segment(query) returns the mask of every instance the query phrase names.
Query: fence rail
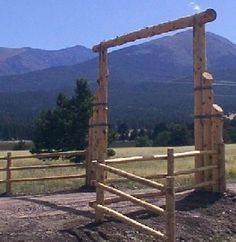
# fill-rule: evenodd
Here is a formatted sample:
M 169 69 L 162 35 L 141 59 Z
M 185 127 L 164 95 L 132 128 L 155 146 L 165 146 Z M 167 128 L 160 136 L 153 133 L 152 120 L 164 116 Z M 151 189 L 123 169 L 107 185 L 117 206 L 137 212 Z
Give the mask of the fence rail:
M 93 183 L 96 187 L 97 196 L 95 201 L 90 202 L 90 206 L 94 208 L 96 212 L 96 218 L 98 221 L 103 219 L 103 216 L 106 214 L 129 224 L 146 233 L 158 238 L 169 241 L 175 241 L 175 195 L 188 190 L 203 188 L 209 188 L 213 190 L 215 185 L 220 182 L 214 176 L 203 182 L 193 185 L 178 187 L 175 186 L 175 177 L 185 175 L 201 172 L 215 171 L 220 169 L 220 163 L 214 163 L 200 167 L 189 169 L 175 171 L 175 160 L 177 159 L 189 157 L 207 156 L 211 158 L 218 155 L 219 149 L 211 150 L 200 150 L 177 153 L 174 153 L 174 149 L 169 148 L 166 155 L 153 155 L 148 157 L 142 156 L 135 156 L 131 157 L 110 159 L 104 160 L 104 163 L 93 161 L 94 169 L 96 172 L 96 179 Z M 122 201 L 128 201 L 145 208 L 159 215 L 165 215 L 166 219 L 166 228 L 165 233 L 155 230 L 123 215 L 112 209 L 106 206 L 113 203 L 121 202 Z M 112 165 L 144 161 L 150 161 L 153 160 L 167 160 L 167 169 L 166 173 L 149 175 L 149 176 L 142 177 L 114 167 Z M 129 180 L 134 181 L 153 188 L 158 189 L 154 192 L 149 193 L 129 194 L 118 189 L 108 185 L 110 182 L 121 181 L 127 181 Z M 141 199 L 150 197 L 165 197 L 165 203 L 166 201 L 165 209 L 149 203 Z M 123 178 L 107 179 L 106 173 L 108 172 L 112 173 Z M 109 198 L 105 198 L 105 191 L 116 195 L 116 197 Z M 162 179 L 166 180 L 164 184 L 151 180 L 153 178 Z
M 126 157 L 122 158 L 106 159 L 105 162 L 107 164 L 118 164 L 134 162 L 152 161 L 155 160 L 166 160 L 168 159 L 168 155 L 154 155 L 150 156 L 140 156 Z M 199 151 L 201 150 L 195 150 L 197 151 L 192 151 L 177 153 L 174 154 L 174 158 L 182 158 L 193 157 L 203 155 L 212 155 L 216 154 L 216 151 L 212 150 L 205 150 Z
M 0 160 L 6 160 L 6 167 L 4 168 L 0 168 L 0 172 L 6 172 L 6 179 L 4 180 L 0 180 L 0 183 L 5 183 L 6 185 L 6 194 L 10 195 L 12 192 L 12 183 L 26 182 L 41 181 L 57 180 L 68 179 L 74 179 L 84 178 L 87 176 L 84 174 L 67 175 L 55 176 L 36 177 L 24 178 L 12 178 L 12 171 L 36 170 L 47 169 L 63 168 L 72 167 L 85 167 L 85 164 L 74 164 L 76 163 L 70 164 L 57 164 L 43 165 L 17 166 L 13 166 L 12 163 L 13 160 L 17 160 L 37 158 L 38 159 L 60 157 L 66 157 L 70 156 L 71 157 L 83 155 L 87 152 L 83 150 L 80 151 L 73 151 L 61 152 L 47 153 L 31 155 L 24 155 L 14 156 L 9 152 L 8 151 L 7 156 L 1 157 L 0 156 Z

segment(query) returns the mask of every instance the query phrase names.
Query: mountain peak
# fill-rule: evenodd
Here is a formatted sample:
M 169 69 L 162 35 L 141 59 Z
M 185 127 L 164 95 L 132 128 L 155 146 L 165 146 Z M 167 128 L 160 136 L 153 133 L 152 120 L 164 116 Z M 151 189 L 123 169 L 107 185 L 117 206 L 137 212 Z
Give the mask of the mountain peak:
M 67 65 L 71 65 L 83 62 L 95 57 L 96 56 L 92 51 L 92 50 L 80 45 L 78 45 L 71 47 L 58 50 L 46 50 L 28 47 L 16 48 L 8 48 L 0 47 L 0 75 L 11 75 L 20 74 L 33 71 L 45 69 L 53 67 Z

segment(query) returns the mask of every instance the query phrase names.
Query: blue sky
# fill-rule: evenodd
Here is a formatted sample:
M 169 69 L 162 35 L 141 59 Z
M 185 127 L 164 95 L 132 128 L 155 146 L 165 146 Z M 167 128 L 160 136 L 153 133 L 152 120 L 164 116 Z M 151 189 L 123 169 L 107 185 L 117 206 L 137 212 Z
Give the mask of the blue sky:
M 0 0 L 0 27 L 1 31 L 0 38 L 0 47 L 23 47 L 28 46 L 36 48 L 51 49 L 57 49 L 69 47 L 79 44 L 87 47 L 91 47 L 99 42 L 131 31 L 188 15 L 191 15 L 207 8 L 214 8 L 217 12 L 218 17 L 216 21 L 207 25 L 207 30 L 223 36 L 236 43 L 236 27 L 235 29 L 236 0 L 199 0 L 194 1 L 182 0 Z

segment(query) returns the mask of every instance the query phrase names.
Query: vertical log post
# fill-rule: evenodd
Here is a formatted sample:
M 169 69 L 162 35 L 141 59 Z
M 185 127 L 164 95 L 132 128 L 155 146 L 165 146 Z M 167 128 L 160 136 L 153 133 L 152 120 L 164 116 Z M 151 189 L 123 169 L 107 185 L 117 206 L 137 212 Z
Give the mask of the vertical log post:
M 174 188 L 175 184 L 174 177 L 174 152 L 173 148 L 168 148 L 168 153 L 167 151 L 168 159 L 167 168 L 166 187 L 166 241 L 169 242 L 173 242 L 175 241 L 176 233 L 176 227 L 175 208 L 175 192 Z
M 92 116 L 89 121 L 89 128 L 88 145 L 86 155 L 86 186 L 93 186 L 92 181 L 96 179 L 95 168 L 92 162 L 93 160 L 97 160 L 98 158 L 98 153 L 96 141 L 97 141 L 97 130 L 95 126 L 94 126 L 97 122 L 97 112 L 98 114 L 97 106 L 95 106 L 95 105 L 97 98 L 95 95 L 93 102 L 93 112 Z
M 225 167 L 225 153 L 224 148 L 225 150 L 223 139 L 223 109 L 219 106 L 215 104 L 213 104 L 212 109 L 212 139 L 213 147 L 217 152 L 217 153 L 213 155 L 213 162 L 212 160 L 213 165 L 217 165 L 217 168 L 213 170 L 213 180 L 215 183 L 215 185 L 213 185 L 213 191 L 216 192 L 221 192 L 221 193 L 225 192 L 226 188 Z
M 213 101 L 213 93 L 212 86 L 213 78 L 211 74 L 207 72 L 203 72 L 202 77 L 202 92 L 203 90 L 202 96 L 203 126 L 203 144 L 204 150 L 210 150 L 212 149 L 211 128 L 212 123 L 211 121 L 211 117 Z M 208 166 L 212 164 L 212 155 L 204 155 L 204 166 Z M 212 170 L 206 170 L 208 171 L 204 171 L 204 181 L 210 181 L 212 178 Z M 203 187 L 207 190 L 212 190 L 212 186 L 206 186 L 208 187 Z
M 194 127 L 195 149 L 197 150 L 203 150 L 203 133 L 202 110 L 202 74 L 206 69 L 206 58 L 205 29 L 205 25 L 199 21 L 196 15 L 194 19 L 193 32 L 193 44 L 194 78 L 194 118 L 195 116 L 194 123 Z M 198 184 L 204 181 L 204 172 L 196 172 L 195 175 L 195 183 Z M 198 155 L 195 159 L 195 168 L 203 167 L 203 157 Z
M 98 163 L 105 163 L 105 159 L 107 156 L 108 131 L 107 126 L 107 111 L 108 113 L 107 102 L 108 91 L 107 84 L 108 73 L 107 60 L 107 50 L 102 50 L 99 54 L 99 80 L 98 84 L 99 86 L 96 105 L 97 107 L 97 123 L 95 124 L 97 128 L 97 138 L 96 143 L 98 151 L 98 160 L 97 158 Z M 104 169 L 98 165 L 96 167 L 96 181 L 104 183 L 106 175 Z M 104 190 L 97 187 L 96 189 L 97 203 L 104 205 Z M 96 209 L 96 221 L 102 221 L 104 217 L 104 213 Z
M 95 124 L 97 127 L 98 134 L 97 138 L 98 138 L 97 142 L 98 148 L 98 161 L 103 163 L 107 155 L 108 136 L 108 126 L 107 121 L 108 109 L 107 105 L 108 93 L 107 81 L 108 77 L 107 56 L 107 50 L 102 50 L 99 54 L 99 82 L 98 97 L 98 101 L 96 104 L 98 108 L 98 114 L 97 123 Z
M 7 155 L 6 173 L 6 193 L 7 195 L 11 195 L 12 194 L 11 181 L 11 174 L 12 176 L 11 171 L 12 161 L 11 156 L 11 152 L 8 152 Z
M 93 179 L 95 181 L 95 173 L 94 167 L 92 162 L 93 160 L 104 161 L 107 155 L 108 135 L 108 126 L 107 122 L 108 110 L 107 102 L 108 96 L 108 69 L 107 50 L 102 50 L 99 54 L 99 71 L 98 88 L 93 104 L 93 115 L 90 120 L 89 137 L 88 153 L 86 159 L 86 185 L 91 187 Z
M 104 183 L 105 177 L 104 168 L 99 166 L 99 163 L 97 162 L 95 163 L 96 175 L 96 181 L 99 182 Z M 97 204 L 104 205 L 104 190 L 98 187 L 96 187 L 96 202 Z M 102 211 L 95 208 L 96 216 L 96 218 L 95 218 L 97 222 L 101 222 L 104 218 L 104 213 Z

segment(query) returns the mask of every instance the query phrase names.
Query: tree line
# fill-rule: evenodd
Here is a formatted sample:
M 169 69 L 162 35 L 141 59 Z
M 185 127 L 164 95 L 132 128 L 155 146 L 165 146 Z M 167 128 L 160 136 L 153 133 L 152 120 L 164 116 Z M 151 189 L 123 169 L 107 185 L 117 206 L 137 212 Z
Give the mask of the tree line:
M 88 123 L 90 117 L 92 113 L 92 106 L 93 94 L 89 88 L 86 80 L 81 79 L 76 82 L 76 86 L 73 95 L 69 97 L 62 93 L 57 96 L 56 105 L 52 108 L 46 111 L 41 112 L 37 117 L 34 123 L 20 121 L 14 122 L 14 118 L 0 117 L 0 139 L 33 139 L 35 146 L 35 151 L 40 150 L 65 150 L 84 149 L 87 145 Z M 117 142 L 130 142 L 137 146 L 171 146 L 192 145 L 194 142 L 194 130 L 193 123 L 187 122 L 171 122 L 172 120 L 164 122 L 158 122 L 151 125 L 145 126 L 143 121 L 140 125 L 132 126 L 132 123 L 127 120 L 111 124 L 109 130 L 109 142 L 112 146 Z M 224 135 L 224 139 L 226 143 L 236 143 L 236 119 L 230 120 L 225 118 Z M 145 116 L 141 119 L 145 120 Z

